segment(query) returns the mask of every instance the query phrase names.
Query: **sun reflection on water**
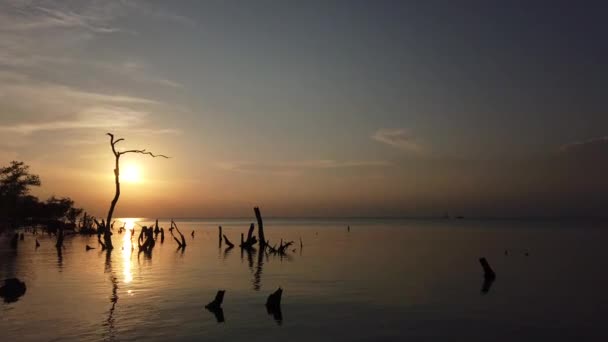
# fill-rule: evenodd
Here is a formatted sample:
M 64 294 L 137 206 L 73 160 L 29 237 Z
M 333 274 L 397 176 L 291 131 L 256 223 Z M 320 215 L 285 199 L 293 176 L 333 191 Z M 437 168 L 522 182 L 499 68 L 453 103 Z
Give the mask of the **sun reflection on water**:
M 131 257 L 133 248 L 132 239 L 132 232 L 135 226 L 136 218 L 124 218 L 120 220 L 124 223 L 123 241 L 122 252 L 124 283 L 130 283 L 133 279 L 131 268 Z

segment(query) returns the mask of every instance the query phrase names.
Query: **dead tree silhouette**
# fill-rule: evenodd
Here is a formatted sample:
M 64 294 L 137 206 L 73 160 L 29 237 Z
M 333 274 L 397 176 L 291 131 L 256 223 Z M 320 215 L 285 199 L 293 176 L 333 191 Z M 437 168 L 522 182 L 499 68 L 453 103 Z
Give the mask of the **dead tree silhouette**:
M 110 206 L 107 217 L 106 223 L 104 226 L 104 237 L 105 247 L 110 250 L 114 248 L 113 247 L 111 237 L 111 232 L 108 225 L 112 222 L 112 218 L 114 210 L 120 196 L 120 183 L 119 179 L 120 174 L 119 163 L 121 156 L 130 153 L 145 154 L 155 158 L 157 157 L 170 158 L 160 154 L 156 155 L 143 149 L 140 150 L 136 149 L 121 151 L 116 151 L 116 144 L 124 140 L 124 138 L 114 139 L 114 135 L 110 133 L 106 133 L 110 138 L 110 142 L 113 153 L 115 157 L 115 167 L 114 171 L 115 179 L 115 194 Z

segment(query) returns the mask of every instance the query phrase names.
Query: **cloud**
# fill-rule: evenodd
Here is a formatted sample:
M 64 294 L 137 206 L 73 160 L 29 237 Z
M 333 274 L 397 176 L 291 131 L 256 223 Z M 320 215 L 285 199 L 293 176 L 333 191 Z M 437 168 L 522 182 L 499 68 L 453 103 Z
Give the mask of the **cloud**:
M 117 107 L 92 107 L 84 110 L 71 120 L 24 123 L 18 123 L 11 125 L 0 126 L 0 132 L 9 132 L 23 134 L 30 134 L 41 131 L 73 130 L 74 129 L 93 129 L 97 128 L 104 129 L 123 128 L 141 124 L 146 113 L 134 111 L 127 108 Z
M 601 137 L 593 138 L 588 140 L 572 142 L 561 146 L 559 150 L 563 152 L 571 152 L 584 149 L 593 148 L 604 148 L 608 147 L 608 136 L 603 136 Z
M 559 149 L 559 155 L 566 158 L 575 158 L 577 165 L 583 165 L 579 162 L 582 160 L 587 160 L 598 166 L 601 164 L 605 166 L 608 161 L 608 135 L 580 141 L 572 142 L 561 146 Z
M 2 109 L 5 113 L 0 121 L 0 132 L 11 133 L 21 135 L 29 135 L 36 132 L 87 129 L 112 129 L 129 128 L 129 132 L 140 134 L 180 134 L 178 130 L 169 127 L 159 129 L 146 126 L 146 121 L 152 112 L 157 112 L 163 104 L 154 100 L 122 94 L 110 94 L 86 91 L 58 84 L 36 81 L 15 72 L 0 72 L 0 100 L 12 110 Z
M 181 83 L 168 79 L 160 77 L 152 76 L 149 71 L 150 67 L 141 62 L 126 61 L 122 63 L 117 63 L 97 62 L 89 63 L 91 67 L 98 68 L 115 74 L 121 76 L 125 76 L 136 82 L 152 84 L 173 88 L 184 88 Z
M 405 129 L 378 129 L 371 137 L 372 139 L 406 151 L 413 152 L 421 152 L 422 148 L 408 133 Z
M 2 14 L 0 14 L 0 29 L 4 31 L 25 31 L 76 28 L 89 30 L 96 33 L 111 33 L 121 31 L 116 27 L 112 27 L 108 23 L 113 17 L 101 11 L 94 11 L 93 7 L 80 8 L 81 12 L 87 12 L 87 14 L 81 13 L 62 7 L 54 3 L 54 7 L 40 6 L 23 2 L 10 2 L 1 6 L 2 10 Z M 51 2 L 46 5 L 53 5 Z
M 270 162 L 252 162 L 248 161 L 226 162 L 219 162 L 215 165 L 221 169 L 239 172 L 264 172 L 287 173 L 292 173 L 304 170 L 314 170 L 348 168 L 375 167 L 384 167 L 391 166 L 392 163 L 385 161 L 376 161 L 360 160 L 344 161 L 328 160 L 322 159 L 320 160 L 286 161 Z
M 153 75 L 154 68 L 143 68 L 140 63 L 133 68 L 130 62 L 124 64 L 77 57 L 80 53 L 85 53 L 85 43 L 99 36 L 120 33 L 135 33 L 127 28 L 120 27 L 117 23 L 122 17 L 133 16 L 141 16 L 151 19 L 159 19 L 189 26 L 195 25 L 194 21 L 148 3 L 136 1 L 87 1 L 83 0 L 70 3 L 50 1 L 10 1 L 0 2 L 0 67 L 27 69 L 35 68 L 44 72 L 58 68 L 72 68 L 76 66 L 90 69 L 91 74 L 110 71 L 121 77 L 125 77 L 137 82 L 173 88 L 183 88 L 182 84 L 177 81 Z M 120 21 L 126 25 L 132 21 Z

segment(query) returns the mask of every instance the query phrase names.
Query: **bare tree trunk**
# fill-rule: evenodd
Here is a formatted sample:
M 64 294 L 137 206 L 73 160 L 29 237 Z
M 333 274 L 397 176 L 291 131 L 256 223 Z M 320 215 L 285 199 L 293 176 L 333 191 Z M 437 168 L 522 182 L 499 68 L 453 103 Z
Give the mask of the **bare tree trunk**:
M 164 155 L 156 155 L 143 149 L 144 150 L 136 150 L 116 151 L 115 145 L 119 142 L 125 140 L 122 138 L 114 140 L 114 135 L 110 133 L 106 133 L 111 138 L 110 142 L 113 154 L 115 155 L 115 167 L 114 171 L 115 179 L 115 194 L 113 199 L 111 203 L 106 222 L 104 225 L 104 237 L 105 245 L 108 250 L 112 250 L 113 248 L 111 237 L 112 233 L 110 227 L 114 210 L 120 196 L 120 185 L 119 178 L 120 174 L 119 169 L 119 160 L 121 155 L 129 153 L 147 154 L 155 158 L 157 157 L 169 158 Z
M 115 179 L 115 195 L 111 203 L 106 222 L 107 222 L 104 228 L 104 239 L 106 247 L 109 250 L 113 249 L 111 237 L 112 234 L 108 226 L 108 223 L 111 222 L 114 210 L 120 196 L 119 168 L 119 162 L 120 154 L 115 154 L 115 167 L 114 171 Z M 115 145 L 112 145 L 113 150 Z

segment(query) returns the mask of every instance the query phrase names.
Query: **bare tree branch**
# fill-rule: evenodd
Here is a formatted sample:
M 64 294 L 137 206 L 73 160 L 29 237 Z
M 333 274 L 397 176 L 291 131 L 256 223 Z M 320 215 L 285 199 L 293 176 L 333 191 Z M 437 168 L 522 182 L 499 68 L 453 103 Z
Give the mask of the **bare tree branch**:
M 120 194 L 120 188 L 119 175 L 120 177 L 119 162 L 120 156 L 125 154 L 132 153 L 145 154 L 155 158 L 158 157 L 162 157 L 168 159 L 170 158 L 165 155 L 156 155 L 143 149 L 137 150 L 136 149 L 123 151 L 117 151 L 115 145 L 120 142 L 125 140 L 122 138 L 116 139 L 112 133 L 107 133 L 108 136 L 110 136 L 110 142 L 113 153 L 115 157 L 115 166 L 114 170 L 115 180 L 115 195 L 111 203 L 108 214 L 106 223 L 104 225 L 104 238 L 106 246 L 110 251 L 113 248 L 111 238 L 112 233 L 109 226 L 112 221 L 113 212 L 118 201 Z M 184 244 L 185 247 L 185 241 Z
M 121 155 L 129 153 L 136 153 L 149 155 L 155 158 L 158 157 L 162 157 L 167 159 L 171 158 L 165 155 L 159 154 L 156 155 L 151 152 L 149 152 L 144 149 L 142 150 L 131 150 L 121 151 L 117 153 L 120 155 Z

